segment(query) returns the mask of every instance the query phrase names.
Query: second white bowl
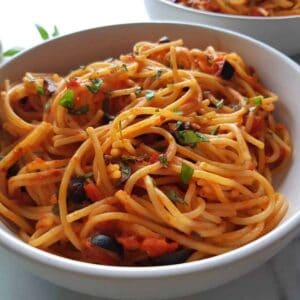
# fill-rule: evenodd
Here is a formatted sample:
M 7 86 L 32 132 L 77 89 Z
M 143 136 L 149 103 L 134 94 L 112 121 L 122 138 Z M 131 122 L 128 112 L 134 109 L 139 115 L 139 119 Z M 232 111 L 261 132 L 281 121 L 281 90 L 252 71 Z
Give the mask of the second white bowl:
M 289 55 L 294 55 L 300 53 L 300 16 L 270 17 L 263 17 L 241 16 L 208 12 L 195 9 L 172 3 L 170 0 L 144 0 L 149 16 L 156 20 L 169 21 L 180 21 L 185 23 L 190 22 L 220 27 L 220 28 L 232 30 L 251 36 L 271 45 L 281 51 Z

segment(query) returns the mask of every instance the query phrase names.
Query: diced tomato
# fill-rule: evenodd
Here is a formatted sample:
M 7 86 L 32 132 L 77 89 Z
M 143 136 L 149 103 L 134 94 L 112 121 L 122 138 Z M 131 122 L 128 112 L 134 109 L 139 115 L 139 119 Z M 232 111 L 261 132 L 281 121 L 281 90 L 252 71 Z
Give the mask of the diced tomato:
M 265 16 L 261 13 L 263 12 L 258 11 L 260 10 L 255 7 L 253 8 L 252 9 L 249 14 L 249 15 L 254 16 Z
M 99 263 L 107 265 L 118 265 L 119 263 L 118 257 L 111 254 L 109 254 L 107 250 L 106 252 L 105 250 L 98 247 L 94 247 L 87 239 L 83 243 L 82 254 L 85 259 L 91 262 L 95 263 Z
M 152 154 L 151 155 L 149 161 L 150 163 L 154 163 L 158 161 L 159 159 L 159 154 L 158 153 L 154 153 Z
M 218 4 L 211 1 L 208 1 L 204 3 L 204 6 L 206 10 L 215 12 L 219 12 L 220 10 L 220 8 Z
M 175 251 L 178 247 L 178 244 L 174 242 L 167 242 L 165 238 L 158 238 L 152 237 L 144 238 L 134 235 L 130 235 L 128 236 L 122 236 L 117 238 L 117 241 L 122 244 L 125 249 L 130 251 L 139 250 L 146 252 L 150 257 L 155 257 L 160 256 L 167 253 Z
M 261 129 L 262 129 L 262 128 L 265 124 L 264 118 L 261 116 L 254 116 L 253 125 L 252 123 L 251 133 L 254 133 Z
M 163 255 L 163 254 L 175 251 L 178 247 L 178 243 L 172 242 L 168 243 L 164 238 L 150 238 L 150 237 L 144 239 L 141 245 L 141 250 L 145 251 L 150 257 L 154 257 Z
M 130 236 L 126 236 L 118 237 L 117 240 L 120 244 L 121 243 L 126 250 L 135 250 L 139 249 L 141 245 L 141 241 L 138 240 L 137 236 L 132 235 Z
M 72 80 L 68 82 L 67 83 L 67 88 L 75 88 L 80 86 L 80 83 L 76 80 Z
M 92 183 L 89 183 L 85 185 L 84 188 L 88 198 L 94 202 L 98 201 L 104 198 L 104 194 L 100 191 L 96 185 Z

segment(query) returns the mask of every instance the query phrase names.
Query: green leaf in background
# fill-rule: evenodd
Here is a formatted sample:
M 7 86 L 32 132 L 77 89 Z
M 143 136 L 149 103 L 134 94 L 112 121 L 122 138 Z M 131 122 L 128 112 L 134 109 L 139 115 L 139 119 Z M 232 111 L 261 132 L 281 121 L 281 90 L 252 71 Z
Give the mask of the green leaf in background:
M 47 40 L 49 39 L 49 35 L 47 31 L 46 32 L 45 28 L 40 25 L 36 24 L 35 25 L 40 35 L 43 40 Z
M 56 25 L 54 25 L 54 32 L 52 33 L 52 37 L 56 37 L 59 36 L 59 31 Z
M 5 57 L 8 57 L 13 56 L 24 50 L 24 49 L 19 47 L 15 47 L 13 48 L 12 48 L 6 51 L 1 54 L 0 53 L 0 58 L 1 56 Z

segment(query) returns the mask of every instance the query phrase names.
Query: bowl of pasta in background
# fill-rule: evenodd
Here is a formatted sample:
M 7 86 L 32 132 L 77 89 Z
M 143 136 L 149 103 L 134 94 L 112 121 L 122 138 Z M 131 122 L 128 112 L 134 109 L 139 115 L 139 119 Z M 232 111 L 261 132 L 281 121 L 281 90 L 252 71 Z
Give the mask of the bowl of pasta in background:
M 266 261 L 288 244 L 296 236 L 300 222 L 300 188 L 299 181 L 300 159 L 298 155 L 294 155 L 288 168 L 276 176 L 276 189 L 288 198 L 289 208 L 281 223 L 270 232 L 246 245 L 225 253 L 200 260 L 174 265 L 139 267 L 114 266 L 100 265 L 74 260 L 53 254 L 33 247 L 22 241 L 15 232 L 15 227 L 9 226 L 4 220 L 0 225 L 0 243 L 15 260 L 37 275 L 56 284 L 76 291 L 106 298 L 121 299 L 164 299 L 189 295 L 218 286 L 243 275 Z M 183 39 L 186 47 L 203 49 L 209 46 L 227 52 L 236 52 L 258 73 L 264 86 L 276 93 L 280 99 L 276 104 L 277 119 L 284 123 L 290 131 L 292 137 L 293 151 L 297 154 L 300 150 L 300 140 L 295 138 L 300 128 L 300 110 L 299 93 L 300 67 L 287 57 L 269 46 L 251 38 L 227 30 L 201 25 L 193 25 L 170 23 L 141 23 L 108 26 L 75 33 L 55 39 L 21 53 L 0 68 L 0 83 L 9 78 L 12 82 L 21 79 L 25 72 L 53 72 L 65 74 L 87 63 L 113 57 L 132 51 L 132 46 L 139 41 L 156 41 L 163 36 L 167 36 L 171 40 Z M 1 213 L 6 213 L 1 198 Z
M 239 32 L 258 39 L 268 44 L 289 55 L 294 55 L 300 52 L 300 44 L 297 42 L 300 38 L 300 34 L 298 29 L 300 25 L 300 16 L 298 15 L 259 17 L 261 16 L 248 16 L 218 13 L 196 9 L 175 3 L 170 0 L 145 0 L 145 4 L 148 12 L 151 17 L 156 20 L 190 22 L 204 24 L 214 26 Z

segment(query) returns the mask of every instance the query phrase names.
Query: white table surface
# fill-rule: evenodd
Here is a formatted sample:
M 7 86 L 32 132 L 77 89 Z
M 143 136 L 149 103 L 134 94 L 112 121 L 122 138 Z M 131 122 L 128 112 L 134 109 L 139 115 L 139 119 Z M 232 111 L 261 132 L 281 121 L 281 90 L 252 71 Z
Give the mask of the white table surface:
M 92 0 L 78 1 L 54 0 L 50 1 L 18 0 L 12 1 L 0 1 L 0 37 L 4 50 L 16 46 L 27 48 L 42 42 L 33 24 L 39 24 L 45 27 L 50 33 L 56 24 L 61 35 L 88 28 L 117 23 L 148 21 L 148 16 L 142 0 Z M 271 260 L 247 275 L 218 288 L 193 296 L 187 297 L 181 300 L 254 300 L 300 300 L 300 260 L 299 256 L 300 250 L 300 239 L 298 238 Z M 47 300 L 82 300 L 95 300 L 100 298 L 91 297 L 58 287 L 34 276 L 7 256 L 6 250 L 0 249 L 0 287 L 1 293 L 0 300 L 36 300 L 40 299 Z

